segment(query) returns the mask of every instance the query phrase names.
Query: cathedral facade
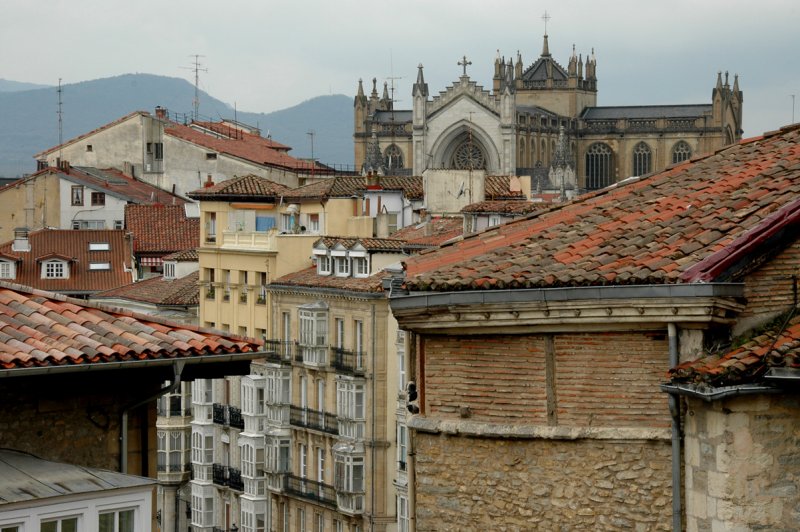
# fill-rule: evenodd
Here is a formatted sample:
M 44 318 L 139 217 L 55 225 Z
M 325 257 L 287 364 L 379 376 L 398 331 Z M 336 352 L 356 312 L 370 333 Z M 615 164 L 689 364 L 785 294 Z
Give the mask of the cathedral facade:
M 530 176 L 532 189 L 564 187 L 564 183 L 550 183 L 549 178 L 561 143 L 560 162 L 573 167 L 576 177 L 575 192 L 603 188 L 627 177 L 647 174 L 700 154 L 708 153 L 739 140 L 742 133 L 742 94 L 735 76 L 731 87 L 727 73 L 719 73 L 709 103 L 685 105 L 597 106 L 597 63 L 593 52 L 585 58 L 576 54 L 574 47 L 565 69 L 549 53 L 548 35 L 544 35 L 542 54 L 527 68 L 520 54 L 509 60 L 496 56 L 491 91 L 477 84 L 467 74 L 468 58 L 458 62 L 464 69 L 458 80 L 437 95 L 431 96 L 420 64 L 412 93 L 414 107 L 410 110 L 395 110 L 385 83 L 380 97 L 375 79 L 368 98 L 360 80 L 354 104 L 354 145 L 356 167 L 386 174 L 424 175 L 430 170 L 481 171 L 487 175 L 507 175 Z

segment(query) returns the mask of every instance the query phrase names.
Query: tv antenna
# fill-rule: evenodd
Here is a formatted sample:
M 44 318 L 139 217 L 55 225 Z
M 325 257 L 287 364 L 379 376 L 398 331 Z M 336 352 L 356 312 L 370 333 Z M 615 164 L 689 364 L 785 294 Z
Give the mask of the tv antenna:
M 63 121 L 62 98 L 62 94 L 63 90 L 61 84 L 62 78 L 59 78 L 58 81 L 57 96 L 58 94 L 58 108 L 57 112 L 58 120 L 58 133 L 59 155 L 59 161 L 63 160 L 62 159 L 62 155 L 63 133 Z
M 193 103 L 193 120 L 198 120 L 199 114 L 199 72 L 209 72 L 200 62 L 200 58 L 205 57 L 204 55 L 195 54 L 189 56 L 194 58 L 194 64 L 190 67 L 180 67 L 182 68 L 194 71 L 194 79 L 195 77 L 194 85 L 195 87 Z

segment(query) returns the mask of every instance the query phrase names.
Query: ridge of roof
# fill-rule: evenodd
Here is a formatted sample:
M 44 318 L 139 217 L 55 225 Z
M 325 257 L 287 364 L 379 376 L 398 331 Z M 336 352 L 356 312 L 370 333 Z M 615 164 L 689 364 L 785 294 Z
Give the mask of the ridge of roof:
M 60 144 L 42 151 L 33 155 L 33 158 L 37 159 L 42 156 L 86 138 L 125 121 L 135 116 L 152 116 L 148 112 L 139 110 L 141 111 L 134 111 L 113 121 L 98 127 L 88 132 L 68 140 Z

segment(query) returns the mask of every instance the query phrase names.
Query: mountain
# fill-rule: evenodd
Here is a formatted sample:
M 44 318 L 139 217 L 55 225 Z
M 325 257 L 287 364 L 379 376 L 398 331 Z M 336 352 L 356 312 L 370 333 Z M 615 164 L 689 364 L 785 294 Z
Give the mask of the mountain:
M 62 86 L 62 137 L 65 141 L 85 133 L 137 110 L 153 111 L 159 105 L 174 113 L 190 115 L 195 88 L 184 79 L 144 74 L 127 74 L 119 76 L 88 81 Z M 236 112 L 237 120 L 260 128 L 264 136 L 270 134 L 274 140 L 294 148 L 290 153 L 297 157 L 309 157 L 311 153 L 310 130 L 314 131 L 314 157 L 326 164 L 353 165 L 353 135 L 352 98 L 342 95 L 331 95 L 313 98 L 290 108 L 269 113 Z M 58 131 L 58 97 L 54 87 L 0 93 L 0 176 L 13 177 L 35 171 L 34 154 L 59 144 Z M 201 119 L 234 118 L 234 110 L 231 106 L 201 91 L 199 95 Z
M 30 90 L 49 87 L 48 85 L 45 85 L 30 83 L 7 80 L 0 78 L 0 92 L 15 92 L 19 91 Z

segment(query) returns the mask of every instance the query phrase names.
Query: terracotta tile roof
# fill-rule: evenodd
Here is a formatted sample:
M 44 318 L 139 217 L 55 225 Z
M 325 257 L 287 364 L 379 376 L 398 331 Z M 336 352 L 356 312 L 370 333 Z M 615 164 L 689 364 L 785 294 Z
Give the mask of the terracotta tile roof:
M 269 138 L 265 138 L 248 132 L 229 124 L 221 122 L 193 121 L 191 125 L 205 128 L 230 138 L 241 138 L 247 135 L 255 136 L 262 141 L 264 145 L 268 146 L 273 149 L 283 151 L 289 151 L 291 147 L 277 142 Z
M 147 111 L 134 111 L 120 118 L 81 135 L 66 141 L 61 144 L 42 151 L 32 156 L 36 159 L 39 159 L 59 149 L 79 141 L 105 130 L 115 126 L 135 116 L 151 116 Z
M 182 205 L 125 205 L 125 227 L 133 234 L 133 247 L 135 253 L 150 253 L 167 254 L 179 251 L 198 247 L 200 230 L 199 218 L 188 218 Z
M 173 137 L 183 140 L 210 150 L 232 156 L 260 165 L 285 168 L 295 171 L 309 172 L 313 166 L 308 162 L 289 156 L 284 149 L 275 149 L 271 140 L 266 139 L 257 135 L 241 132 L 241 137 L 235 138 L 226 138 L 205 133 L 184 125 L 174 123 L 164 128 L 164 133 Z
M 338 277 L 334 275 L 330 275 L 326 276 L 318 275 L 316 267 L 312 267 L 286 275 L 275 280 L 267 287 L 300 287 L 336 289 L 357 292 L 379 292 L 383 291 L 381 279 L 388 276 L 383 272 L 379 272 L 369 277 L 364 278 L 346 277 Z
M 423 180 L 422 176 L 383 176 L 378 179 L 378 184 L 376 188 L 386 190 L 394 190 L 392 191 L 402 190 L 406 199 L 420 201 L 424 199 Z
M 261 342 L 230 336 L 222 336 L 217 332 L 97 305 L 47 292 L 11 284 L 0 282 L 0 368 L 8 369 L 93 364 L 145 360 L 187 358 L 206 355 L 246 353 L 259 351 Z
M 555 206 L 411 258 L 407 262 L 407 286 L 417 290 L 462 290 L 594 285 L 671 283 L 688 280 L 681 277 L 694 266 L 730 245 L 739 237 L 768 233 L 776 226 L 772 215 L 795 221 L 800 204 L 795 203 L 800 194 L 800 127 L 789 127 L 773 134 L 726 148 L 714 154 L 682 163 L 657 174 L 628 180 L 614 187 L 586 195 L 568 204 Z
M 774 367 L 786 367 L 800 369 L 800 315 L 789 321 L 785 329 L 780 331 L 778 324 L 739 347 L 725 352 L 712 354 L 693 361 L 682 363 L 669 371 L 669 376 L 674 383 L 706 384 L 717 387 L 752 383 L 759 380 L 768 369 Z
M 289 187 L 272 181 L 268 179 L 250 174 L 252 175 L 241 176 L 226 180 L 212 186 L 193 191 L 188 194 L 191 198 L 203 200 L 204 199 L 222 200 L 239 198 L 245 196 L 253 198 L 277 198 L 293 191 Z
M 437 246 L 447 241 L 460 236 L 463 234 L 463 219 L 458 217 L 435 217 L 426 223 L 422 223 L 405 227 L 392 234 L 392 238 L 400 239 L 406 241 L 408 247 L 428 247 Z
M 144 204 L 160 203 L 167 204 L 183 204 L 187 201 L 180 196 L 171 193 L 146 182 L 127 176 L 118 170 L 113 168 L 101 169 L 91 167 L 73 166 L 66 169 L 52 168 L 46 168 L 26 178 L 22 182 L 47 174 L 53 173 L 59 177 L 76 185 L 81 185 L 131 203 Z
M 549 203 L 526 201 L 522 198 L 514 200 L 492 200 L 479 202 L 468 205 L 461 209 L 461 212 L 468 213 L 503 214 L 514 215 L 522 215 L 552 207 Z
M 351 237 L 324 236 L 318 240 L 315 244 L 322 242 L 326 247 L 331 248 L 338 244 L 340 244 L 346 248 L 349 249 L 358 244 L 370 251 L 380 251 L 399 252 L 404 249 L 406 242 L 395 238 L 373 238 Z
M 106 290 L 127 284 L 132 281 L 132 271 L 125 271 L 126 266 L 130 269 L 132 261 L 129 238 L 124 230 L 67 230 L 45 229 L 29 233 L 28 240 L 31 248 L 30 252 L 17 252 L 12 250 L 13 240 L 0 245 L 0 255 L 18 258 L 15 282 L 24 285 L 46 290 L 63 293 L 89 293 Z M 49 257 L 59 257 L 68 260 L 69 278 L 42 278 L 42 270 L 41 261 Z M 89 251 L 89 243 L 108 243 L 110 249 L 106 251 Z M 110 263 L 110 270 L 89 270 L 91 263 Z
M 486 200 L 498 200 L 524 198 L 524 195 L 519 187 L 519 178 L 515 176 L 486 176 L 484 186 Z M 511 191 L 511 184 L 513 180 L 516 184 L 515 190 Z
M 198 262 L 199 258 L 198 253 L 196 248 L 191 249 L 183 250 L 162 257 L 162 261 L 192 262 Z
M 339 177 L 326 178 L 316 182 L 293 189 L 284 196 L 284 200 L 320 199 L 324 199 L 334 197 L 350 197 L 356 195 L 360 195 L 366 187 L 365 178 L 354 176 L 341 176 Z
M 179 279 L 165 280 L 161 275 L 92 295 L 93 299 L 126 299 L 158 305 L 199 306 L 199 272 L 194 272 Z

